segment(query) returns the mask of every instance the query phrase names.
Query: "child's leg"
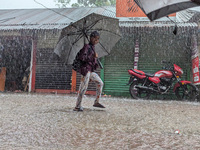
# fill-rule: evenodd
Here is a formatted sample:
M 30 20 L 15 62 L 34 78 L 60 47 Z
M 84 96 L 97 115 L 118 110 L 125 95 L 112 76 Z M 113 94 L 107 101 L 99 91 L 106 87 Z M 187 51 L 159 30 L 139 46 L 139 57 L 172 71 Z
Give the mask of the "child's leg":
M 89 72 L 85 75 L 87 76 L 82 76 L 81 78 L 81 82 L 79 87 L 78 96 L 76 104 L 76 108 L 80 108 L 81 106 L 82 99 L 87 89 L 90 78 L 91 72 Z
M 96 84 L 96 98 L 95 103 L 99 103 L 99 100 L 101 96 L 103 85 L 103 83 L 101 79 L 97 73 L 93 72 L 92 71 L 91 76 L 90 78 L 92 82 L 93 80 Z

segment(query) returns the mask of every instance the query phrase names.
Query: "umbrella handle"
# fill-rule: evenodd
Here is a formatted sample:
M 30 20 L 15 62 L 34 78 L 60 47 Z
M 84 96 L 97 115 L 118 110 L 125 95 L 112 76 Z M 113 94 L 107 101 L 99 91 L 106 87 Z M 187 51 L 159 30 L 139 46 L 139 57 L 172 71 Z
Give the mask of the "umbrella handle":
M 103 69 L 103 66 L 99 59 L 100 58 L 97 58 L 97 62 L 100 68 Z

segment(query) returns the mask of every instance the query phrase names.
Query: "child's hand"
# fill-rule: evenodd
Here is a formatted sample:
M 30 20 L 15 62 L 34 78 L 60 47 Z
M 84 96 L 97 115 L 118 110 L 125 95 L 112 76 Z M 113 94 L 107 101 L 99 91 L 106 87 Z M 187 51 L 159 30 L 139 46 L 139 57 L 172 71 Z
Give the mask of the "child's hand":
M 93 57 L 98 58 L 98 55 L 95 51 L 95 56 Z

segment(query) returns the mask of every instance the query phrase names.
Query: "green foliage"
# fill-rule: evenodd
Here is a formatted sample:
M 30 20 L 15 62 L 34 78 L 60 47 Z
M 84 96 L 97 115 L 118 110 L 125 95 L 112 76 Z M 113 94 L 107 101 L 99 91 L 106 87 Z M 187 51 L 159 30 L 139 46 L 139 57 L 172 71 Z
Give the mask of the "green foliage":
M 56 6 L 58 6 L 60 8 L 66 8 L 68 4 L 69 4 L 71 0 L 54 0 L 55 3 L 56 1 Z
M 116 4 L 116 0 L 77 0 L 77 1 L 76 5 L 77 3 L 79 7 L 95 7 L 106 6 L 115 5 Z
M 77 3 L 74 3 L 70 6 L 75 7 L 94 7 L 109 6 L 114 6 L 116 4 L 116 0 L 77 0 Z M 57 3 L 56 5 L 60 8 L 66 8 L 68 4 L 69 5 L 71 1 L 72 0 L 53 0 Z

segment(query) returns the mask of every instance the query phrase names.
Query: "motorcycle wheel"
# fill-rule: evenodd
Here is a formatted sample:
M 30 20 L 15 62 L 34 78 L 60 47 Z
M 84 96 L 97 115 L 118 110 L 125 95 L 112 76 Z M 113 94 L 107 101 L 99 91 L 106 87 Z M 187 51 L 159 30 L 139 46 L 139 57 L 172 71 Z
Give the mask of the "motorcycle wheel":
M 133 99 L 138 99 L 136 100 L 143 99 L 149 99 L 150 95 L 151 95 L 150 91 L 137 88 L 134 87 L 137 85 L 142 85 L 142 84 L 137 82 L 133 82 L 130 86 L 129 89 L 130 95 L 131 95 Z
M 196 86 L 190 83 L 188 84 L 186 84 L 181 86 L 176 89 L 175 93 L 179 101 L 180 100 L 186 100 L 193 101 L 197 99 L 198 93 Z

